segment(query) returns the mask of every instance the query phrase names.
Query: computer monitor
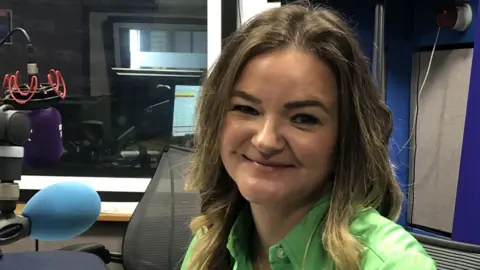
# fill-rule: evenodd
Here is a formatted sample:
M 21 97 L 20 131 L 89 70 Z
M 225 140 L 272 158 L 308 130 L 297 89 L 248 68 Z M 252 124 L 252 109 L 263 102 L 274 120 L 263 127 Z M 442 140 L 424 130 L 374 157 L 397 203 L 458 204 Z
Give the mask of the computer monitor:
M 2 40 L 12 29 L 12 10 L 0 9 L 0 40 Z M 9 37 L 5 44 L 11 44 L 12 40 L 12 37 Z

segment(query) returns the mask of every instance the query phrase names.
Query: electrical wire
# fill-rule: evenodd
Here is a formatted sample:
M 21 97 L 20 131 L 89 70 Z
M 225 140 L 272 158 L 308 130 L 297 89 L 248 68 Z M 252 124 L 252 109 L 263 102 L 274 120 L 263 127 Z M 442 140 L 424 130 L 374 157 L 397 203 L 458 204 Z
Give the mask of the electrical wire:
M 413 137 L 413 143 L 411 149 L 412 153 L 411 157 L 412 159 L 411 164 L 413 164 L 413 168 L 409 168 L 410 170 L 414 168 L 416 163 L 417 145 L 417 132 L 419 111 L 420 99 L 430 72 L 436 48 L 438 44 L 439 34 L 440 36 L 441 27 L 439 27 L 437 31 L 435 41 L 430 55 L 429 60 L 424 78 L 420 85 L 421 71 L 421 56 L 419 51 L 417 57 L 416 91 L 415 106 L 414 114 L 409 137 L 406 142 L 397 154 L 397 161 L 400 154 L 410 143 Z M 410 201 L 411 209 L 413 209 L 415 201 L 415 174 L 413 174 L 411 185 L 412 189 L 409 197 L 411 197 Z M 409 216 L 410 222 L 413 223 L 413 211 L 410 211 Z
M 418 105 L 420 97 L 422 93 L 429 74 L 430 72 L 431 66 L 434 56 L 441 28 L 439 27 L 437 31 L 436 37 L 435 40 L 430 56 L 425 76 L 420 87 L 418 87 L 419 83 L 419 77 L 418 77 L 416 90 L 417 90 L 416 100 L 417 104 Z M 403 150 L 407 149 L 406 148 L 409 144 L 417 128 L 418 112 L 419 109 L 418 106 L 415 106 L 414 116 L 412 125 L 412 129 L 408 138 L 404 145 L 402 147 L 397 154 L 397 159 Z M 416 150 L 416 142 L 414 142 L 413 146 Z M 402 165 L 408 166 L 408 164 L 401 163 L 404 164 Z M 419 74 L 416 75 L 420 76 Z
M 7 34 L 0 42 L 0 46 L 4 45 L 13 34 L 17 32 L 21 32 L 27 41 L 27 43 L 31 45 L 31 40 L 29 34 L 22 28 L 15 28 Z

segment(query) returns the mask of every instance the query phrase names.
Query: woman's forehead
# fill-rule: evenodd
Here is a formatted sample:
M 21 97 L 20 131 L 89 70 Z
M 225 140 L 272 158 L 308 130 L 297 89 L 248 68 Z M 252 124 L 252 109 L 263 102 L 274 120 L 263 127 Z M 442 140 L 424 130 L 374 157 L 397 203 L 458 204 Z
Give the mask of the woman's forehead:
M 285 49 L 265 53 L 250 60 L 242 71 L 240 76 L 234 89 L 245 92 L 261 100 L 273 97 L 278 97 L 290 100 L 321 99 L 328 104 L 334 104 L 336 100 L 336 81 L 334 75 L 326 64 L 321 61 L 313 54 L 293 49 Z

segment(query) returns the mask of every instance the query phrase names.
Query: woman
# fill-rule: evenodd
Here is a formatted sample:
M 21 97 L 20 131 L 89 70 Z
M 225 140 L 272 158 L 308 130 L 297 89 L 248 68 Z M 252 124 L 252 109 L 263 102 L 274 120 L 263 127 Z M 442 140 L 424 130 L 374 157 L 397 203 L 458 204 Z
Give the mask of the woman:
M 332 11 L 299 5 L 288 5 L 264 12 L 240 28 L 226 44 L 216 64 L 204 82 L 198 108 L 196 143 L 189 187 L 199 190 L 202 198 L 201 215 L 192 221 L 191 228 L 196 235 L 186 255 L 182 269 L 210 270 L 215 269 L 259 270 L 274 269 L 331 269 L 434 270 L 435 266 L 422 247 L 410 234 L 394 223 L 400 212 L 402 194 L 392 172 L 388 146 L 392 128 L 392 116 L 382 100 L 378 89 L 369 70 L 369 66 L 350 27 Z

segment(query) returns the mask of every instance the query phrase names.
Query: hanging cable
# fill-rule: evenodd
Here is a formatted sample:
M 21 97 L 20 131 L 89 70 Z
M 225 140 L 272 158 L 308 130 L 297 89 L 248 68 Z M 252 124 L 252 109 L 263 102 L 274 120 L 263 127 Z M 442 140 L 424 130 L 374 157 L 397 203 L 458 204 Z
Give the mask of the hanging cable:
M 425 75 L 421 84 L 420 85 L 421 73 L 421 59 L 420 52 L 418 52 L 417 63 L 416 86 L 415 108 L 413 117 L 409 136 L 406 142 L 398 152 L 395 158 L 403 165 L 409 167 L 409 165 L 404 163 L 399 159 L 399 155 L 406 149 L 411 142 L 413 137 L 413 143 L 411 149 L 412 153 L 410 158 L 412 159 L 410 163 L 413 164 L 413 168 L 408 168 L 413 171 L 415 166 L 416 161 L 417 147 L 417 127 L 419 111 L 420 99 L 422 93 L 429 75 L 440 33 L 442 27 L 439 27 L 437 31 L 436 36 L 431 53 L 429 59 Z M 415 175 L 413 175 L 411 183 L 408 188 L 411 189 L 411 194 L 409 194 L 410 205 L 409 209 L 413 209 L 415 201 Z M 408 212 L 408 218 L 411 224 L 413 222 L 413 211 Z
M 397 154 L 397 160 L 402 151 L 406 148 L 407 148 L 416 132 L 417 127 L 417 123 L 419 110 L 419 106 L 418 106 L 420 98 L 429 75 L 436 48 L 438 41 L 441 28 L 439 27 L 437 31 L 436 37 L 435 40 L 430 56 L 425 76 L 420 86 L 421 87 L 418 87 L 419 79 L 417 82 L 417 87 L 416 104 L 414 112 L 414 116 L 412 120 L 412 124 L 410 133 L 408 138 L 404 145 L 402 147 Z M 416 143 L 414 140 L 413 144 L 413 148 L 416 153 Z M 402 163 L 403 165 L 408 166 L 407 164 Z
M 30 37 L 26 31 L 22 28 L 15 28 L 7 34 L 0 42 L 0 46 L 4 45 L 13 34 L 17 32 L 21 32 L 27 41 L 28 45 L 31 45 L 31 41 Z

